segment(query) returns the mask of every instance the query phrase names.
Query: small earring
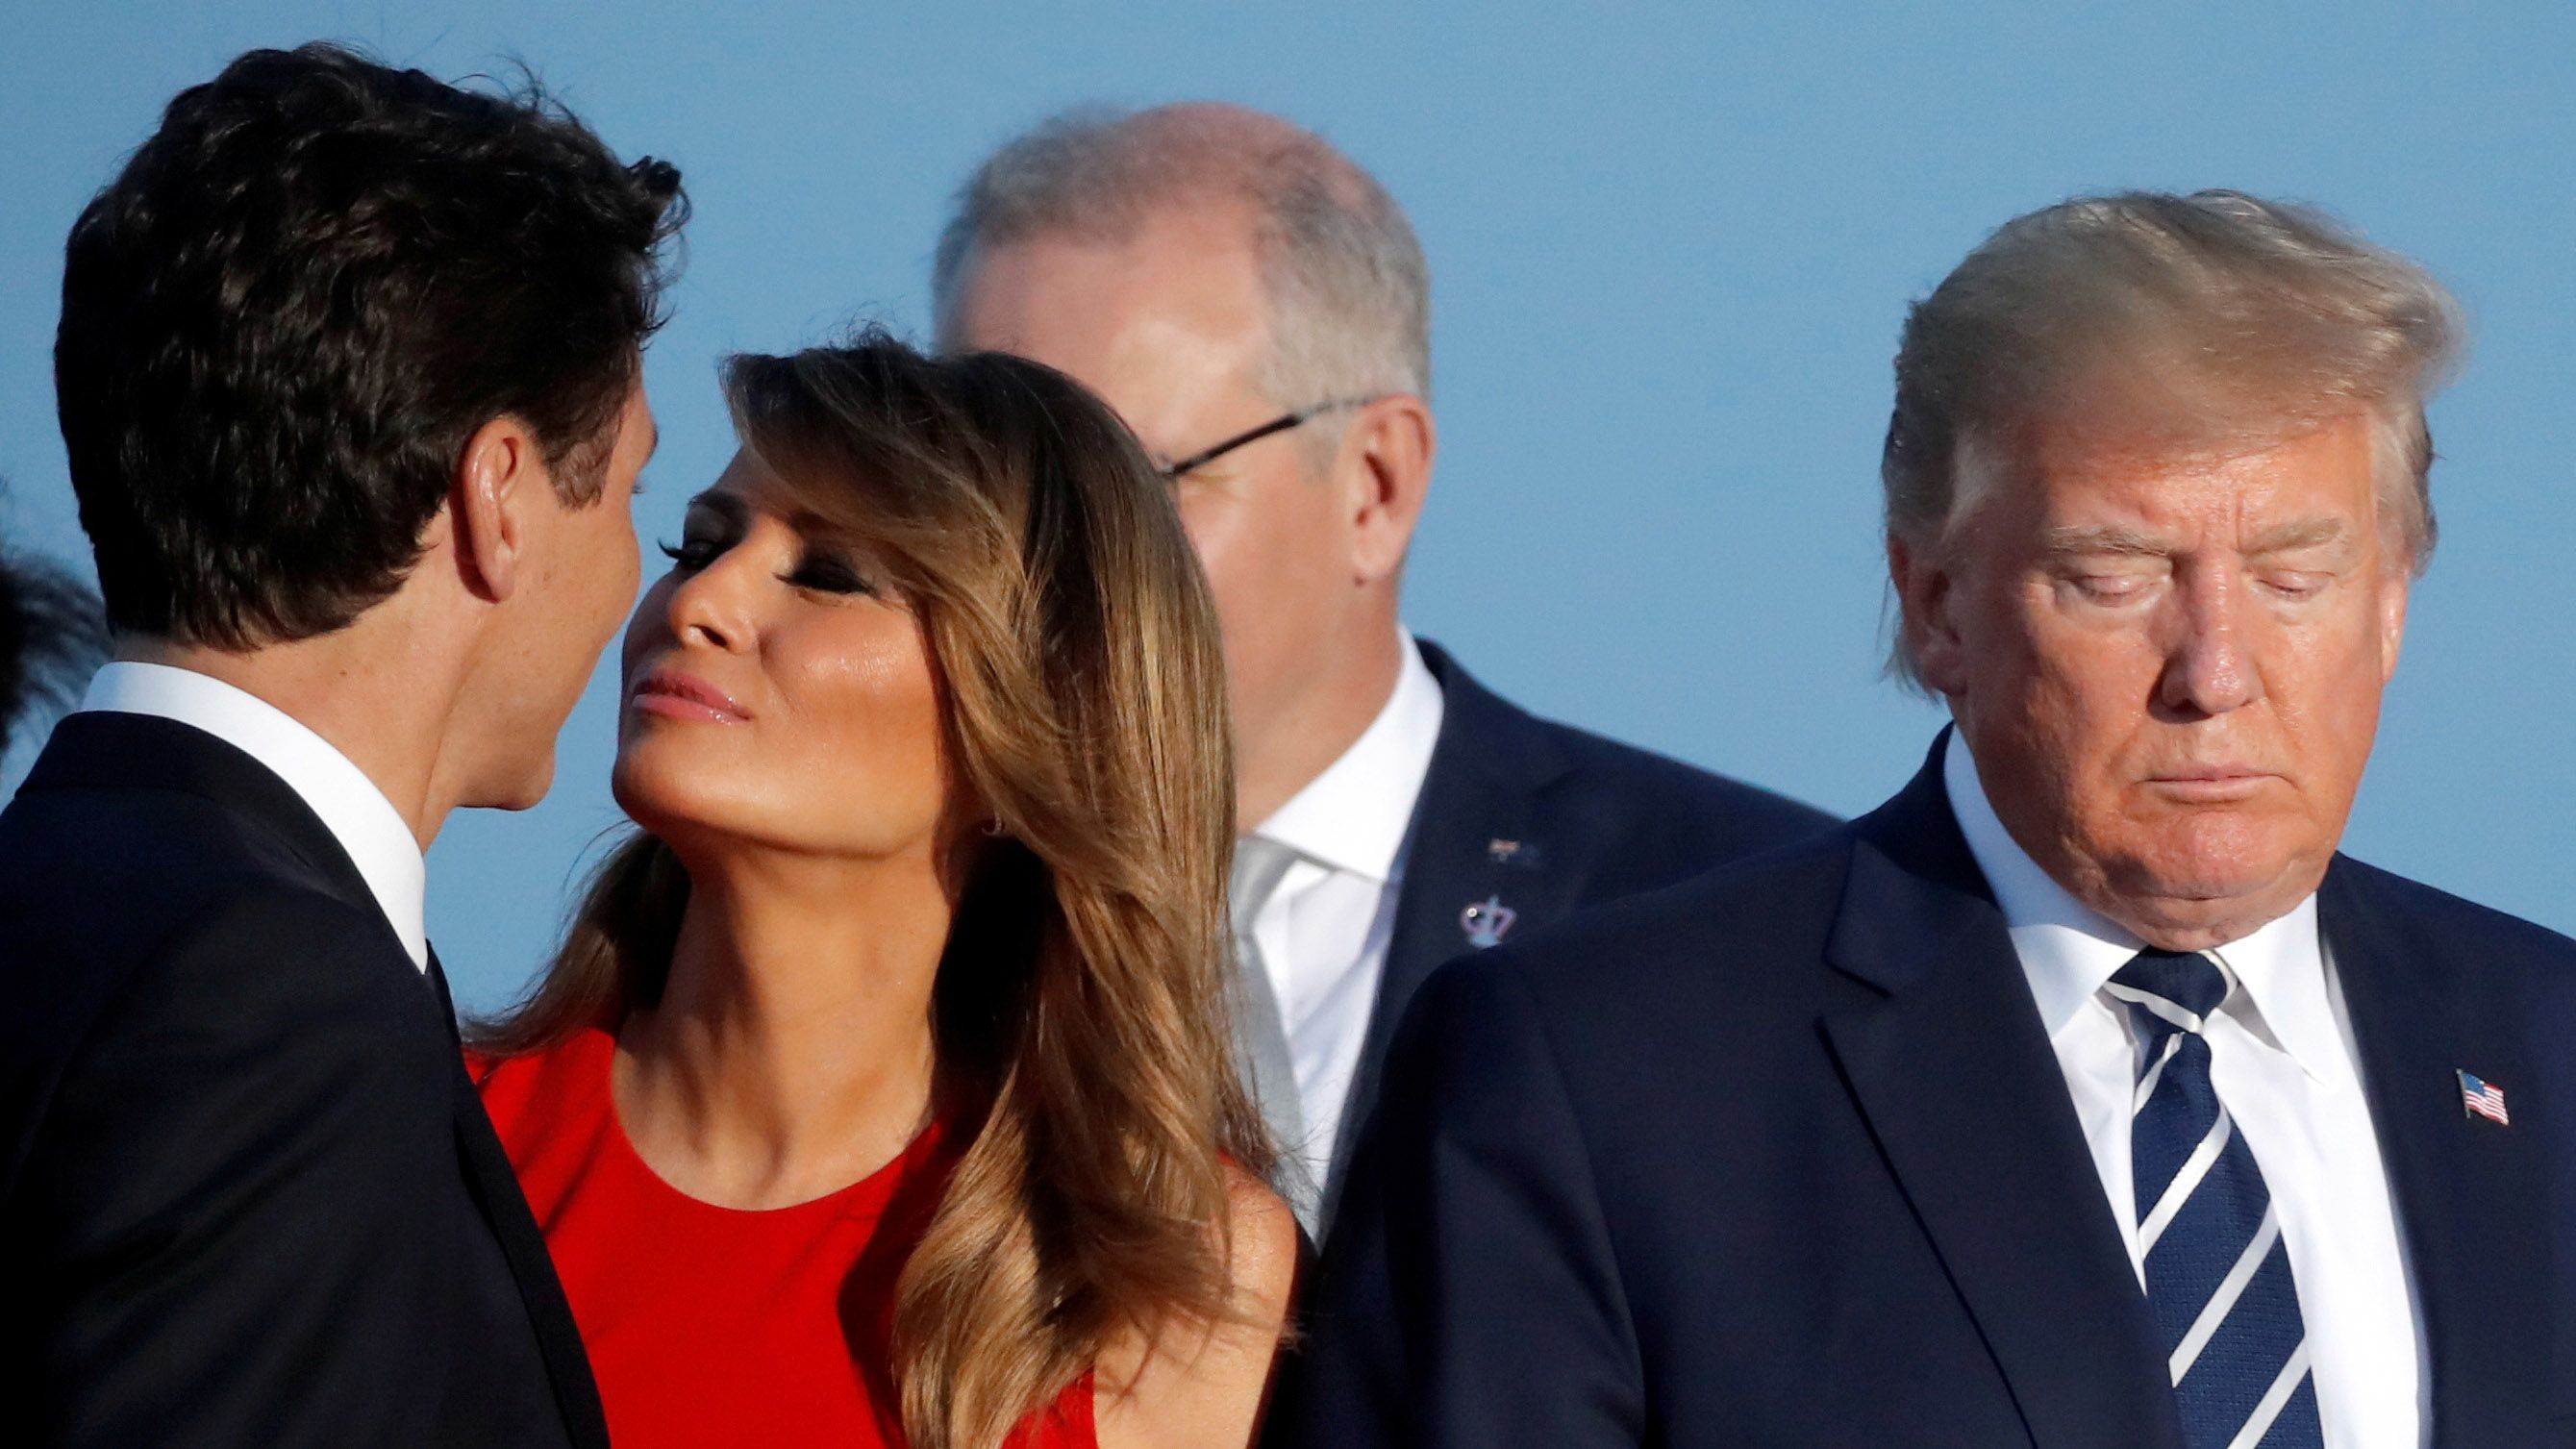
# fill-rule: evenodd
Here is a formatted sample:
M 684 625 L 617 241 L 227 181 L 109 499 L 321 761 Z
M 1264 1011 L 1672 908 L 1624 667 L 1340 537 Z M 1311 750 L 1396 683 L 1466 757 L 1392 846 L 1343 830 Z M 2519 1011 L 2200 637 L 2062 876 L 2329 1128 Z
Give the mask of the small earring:
M 992 818 L 982 823 L 981 830 L 984 835 L 991 838 L 1000 838 L 1005 836 L 1008 832 L 1003 822 L 997 818 Z

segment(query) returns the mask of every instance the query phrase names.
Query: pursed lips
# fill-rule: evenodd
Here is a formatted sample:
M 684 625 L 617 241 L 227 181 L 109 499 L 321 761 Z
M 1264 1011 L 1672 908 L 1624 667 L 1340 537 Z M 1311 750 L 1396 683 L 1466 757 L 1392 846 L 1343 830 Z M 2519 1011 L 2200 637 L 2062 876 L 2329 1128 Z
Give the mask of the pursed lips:
M 652 671 L 636 682 L 630 691 L 629 704 L 638 711 L 674 718 L 724 723 L 742 723 L 750 718 L 749 712 L 730 696 L 701 678 L 675 669 L 663 668 Z

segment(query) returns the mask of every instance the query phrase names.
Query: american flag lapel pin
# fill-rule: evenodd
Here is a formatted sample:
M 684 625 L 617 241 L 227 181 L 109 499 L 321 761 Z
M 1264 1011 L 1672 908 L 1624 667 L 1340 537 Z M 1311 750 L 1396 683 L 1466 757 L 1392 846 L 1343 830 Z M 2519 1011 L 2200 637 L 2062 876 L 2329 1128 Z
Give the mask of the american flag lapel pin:
M 2503 1089 L 2462 1069 L 2456 1072 L 2460 1083 L 2465 1115 L 2483 1116 L 2501 1125 L 2509 1125 L 2509 1116 Z

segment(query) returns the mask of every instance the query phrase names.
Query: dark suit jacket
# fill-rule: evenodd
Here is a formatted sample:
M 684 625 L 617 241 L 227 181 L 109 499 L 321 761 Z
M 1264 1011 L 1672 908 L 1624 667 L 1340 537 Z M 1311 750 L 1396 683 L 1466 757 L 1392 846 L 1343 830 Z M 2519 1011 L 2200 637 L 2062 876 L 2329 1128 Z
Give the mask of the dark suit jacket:
M 1307 1351 L 1286 1369 L 1269 1443 L 1342 1449 L 1484 1446 L 2017 1446 L 2080 1449 L 2180 1446 L 2174 1405 L 2133 1272 L 2002 919 L 1950 813 L 1936 764 L 1874 814 L 1814 841 L 1444 968 L 1420 994 L 1400 1033 L 1312 1300 Z M 2341 857 L 2320 889 L 2320 918 L 2345 994 L 2426 1326 L 2438 1442 L 2467 1449 L 2576 1444 L 2569 1362 L 2576 1143 L 2576 942 Z M 2505 1087 L 2511 1126 L 2466 1114 L 2456 1070 Z
M 1485 689 L 1437 645 L 1416 641 L 1444 696 L 1442 724 L 1409 833 L 1387 961 L 1345 1114 L 1326 1199 L 1331 1204 L 1351 1145 L 1374 1100 L 1394 1025 L 1433 969 L 1484 939 L 1512 940 L 1584 908 L 1682 881 L 1712 868 L 1813 836 L 1835 824 L 1833 817 L 1771 792 L 1534 716 Z
M 129 714 L 80 714 L 61 724 L 0 823 L 0 1283 L 0 1375 L 17 1444 L 228 1446 L 604 1446 L 606 1431 L 577 1335 L 528 1210 L 463 1072 L 452 1024 L 332 835 L 282 780 L 233 747 L 183 724 Z

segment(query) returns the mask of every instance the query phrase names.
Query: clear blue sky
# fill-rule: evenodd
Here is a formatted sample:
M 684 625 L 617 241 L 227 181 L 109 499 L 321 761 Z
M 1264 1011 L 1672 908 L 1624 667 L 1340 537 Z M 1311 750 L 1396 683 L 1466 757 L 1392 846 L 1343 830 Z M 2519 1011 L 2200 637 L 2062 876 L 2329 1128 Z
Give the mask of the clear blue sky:
M 169 97 L 247 47 L 337 36 L 451 78 L 524 58 L 625 152 L 675 159 L 698 205 L 675 321 L 649 356 L 665 441 L 637 519 L 650 542 L 731 452 L 711 373 L 721 353 L 818 342 L 857 316 L 923 327 L 927 256 L 945 197 L 985 148 L 1061 105 L 1216 96 L 1273 109 L 1319 129 L 1377 172 L 1410 210 L 1433 263 L 1441 462 L 1412 563 L 1408 619 L 1529 706 L 1855 813 L 1911 772 L 1940 715 L 1881 681 L 1876 462 L 1901 311 L 2003 218 L 2087 189 L 2222 185 L 2319 202 L 2429 264 L 2464 296 L 2478 340 L 2469 372 L 2435 410 L 2443 533 L 2348 844 L 2360 856 L 2563 929 L 2575 928 L 2576 770 L 2570 762 L 2576 388 L 2576 11 L 2559 4 L 1703 4 L 907 5 L 156 3 L 12 6 L 0 79 L 0 535 L 83 560 L 53 421 L 49 360 L 64 229 Z M 505 1000 L 548 947 L 585 850 L 619 819 L 605 789 L 613 717 L 604 673 L 567 729 L 555 796 L 531 814 L 460 816 L 432 851 L 431 928 L 469 1006 Z

